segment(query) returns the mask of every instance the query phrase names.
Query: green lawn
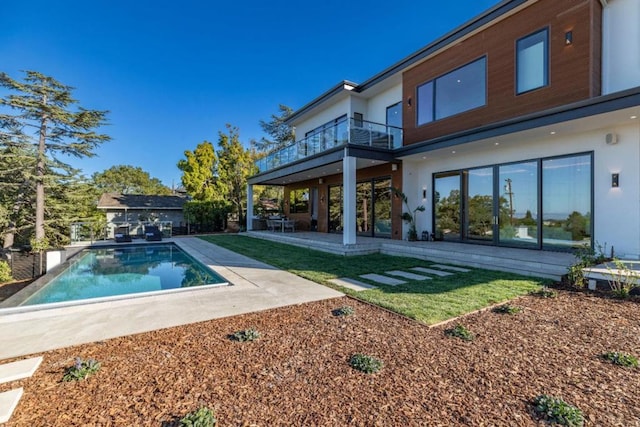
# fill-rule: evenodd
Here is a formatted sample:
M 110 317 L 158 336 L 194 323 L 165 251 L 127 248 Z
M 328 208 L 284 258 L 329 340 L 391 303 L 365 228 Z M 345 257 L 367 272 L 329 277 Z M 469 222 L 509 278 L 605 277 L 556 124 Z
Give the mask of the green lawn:
M 347 277 L 367 282 L 358 275 L 370 273 L 383 274 L 387 270 L 406 269 L 419 266 L 430 267 L 431 262 L 417 259 L 377 254 L 345 257 L 240 235 L 215 235 L 200 237 L 207 241 L 257 260 L 264 262 L 297 275 L 325 285 L 428 324 L 432 324 L 537 290 L 549 281 L 507 273 L 478 269 L 465 273 L 456 272 L 451 276 L 423 281 L 412 281 L 403 278 L 407 283 L 403 285 L 387 286 L 371 282 L 379 288 L 358 292 L 337 286 L 328 282 L 330 278 Z

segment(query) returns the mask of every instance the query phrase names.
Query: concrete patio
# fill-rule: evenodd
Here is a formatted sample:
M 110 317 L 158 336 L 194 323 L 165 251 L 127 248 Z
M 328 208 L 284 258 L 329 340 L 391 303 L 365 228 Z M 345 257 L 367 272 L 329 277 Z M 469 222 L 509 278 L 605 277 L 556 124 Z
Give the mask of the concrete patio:
M 437 241 L 418 241 L 414 242 L 358 236 L 356 244 L 343 246 L 341 234 L 310 232 L 287 233 L 263 231 L 248 231 L 246 235 L 256 238 L 284 243 L 330 253 L 348 256 L 378 253 L 422 259 L 441 263 L 510 272 L 528 276 L 548 278 L 558 281 L 576 259 L 573 254 L 565 252 L 556 252 L 482 245 Z

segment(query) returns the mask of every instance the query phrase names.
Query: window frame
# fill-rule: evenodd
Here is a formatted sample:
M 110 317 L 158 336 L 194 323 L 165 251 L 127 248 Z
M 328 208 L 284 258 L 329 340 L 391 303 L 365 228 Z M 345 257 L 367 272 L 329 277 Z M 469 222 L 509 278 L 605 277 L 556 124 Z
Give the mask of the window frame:
M 415 90 L 416 106 L 416 112 L 415 119 L 417 128 L 438 121 L 447 119 L 479 108 L 486 107 L 488 102 L 488 55 L 484 54 L 462 65 L 436 77 L 430 80 L 424 82 L 416 86 Z M 453 114 L 438 118 L 436 113 L 437 107 L 437 84 L 439 80 L 454 73 L 479 61 L 484 61 L 484 102 L 480 105 L 475 106 L 471 108 L 457 112 Z M 431 85 L 431 119 L 428 121 L 420 122 L 420 111 L 421 99 L 419 95 L 420 88 L 427 85 Z
M 549 27 L 544 27 L 544 28 L 537 30 L 522 37 L 516 40 L 515 45 L 515 57 L 514 61 L 515 63 L 514 72 L 515 74 L 514 79 L 515 83 L 514 87 L 516 96 L 524 94 L 550 86 L 550 32 Z M 537 36 L 542 33 L 544 33 L 544 46 L 543 61 L 544 59 L 543 67 L 544 69 L 543 84 L 535 87 L 524 90 L 519 90 L 519 67 L 520 61 L 519 56 L 521 49 L 519 45 L 528 39 Z

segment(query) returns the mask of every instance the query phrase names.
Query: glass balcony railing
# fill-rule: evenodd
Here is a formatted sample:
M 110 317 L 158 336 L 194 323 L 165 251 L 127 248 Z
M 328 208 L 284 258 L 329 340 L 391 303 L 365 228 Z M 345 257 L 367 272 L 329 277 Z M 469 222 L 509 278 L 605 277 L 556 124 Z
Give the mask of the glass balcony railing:
M 311 135 L 301 140 L 280 149 L 276 150 L 257 160 L 256 165 L 261 173 L 323 152 L 335 147 L 350 144 L 374 147 L 391 150 L 402 147 L 402 128 L 361 120 L 345 119 L 338 122 L 333 126 Z

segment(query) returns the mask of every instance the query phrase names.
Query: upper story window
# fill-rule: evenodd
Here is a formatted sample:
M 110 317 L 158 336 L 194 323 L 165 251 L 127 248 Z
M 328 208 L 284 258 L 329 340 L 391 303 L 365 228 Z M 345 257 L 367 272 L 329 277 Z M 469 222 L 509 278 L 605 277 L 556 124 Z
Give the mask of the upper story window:
M 548 28 L 519 39 L 516 44 L 516 92 L 519 94 L 533 90 L 548 85 L 549 72 L 548 35 Z
M 418 107 L 417 118 L 417 124 L 422 125 L 486 105 L 486 56 L 479 59 L 424 84 L 417 88 Z
M 397 103 L 387 107 L 386 112 L 386 125 L 395 127 L 400 128 L 402 127 L 402 102 Z

